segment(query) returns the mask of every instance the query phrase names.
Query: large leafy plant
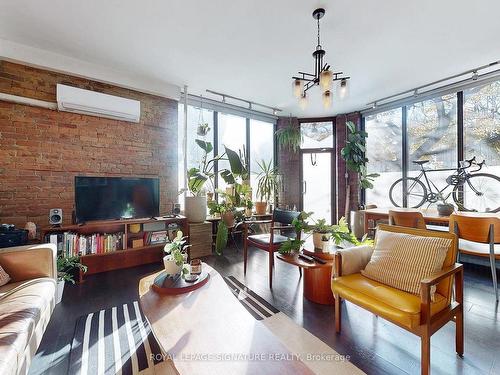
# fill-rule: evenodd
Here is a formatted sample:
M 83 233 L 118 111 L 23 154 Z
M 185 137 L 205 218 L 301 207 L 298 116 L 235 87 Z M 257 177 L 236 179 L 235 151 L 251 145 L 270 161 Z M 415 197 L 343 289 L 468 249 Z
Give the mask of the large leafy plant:
M 195 142 L 203 150 L 203 155 L 199 164 L 198 167 L 190 168 L 187 172 L 187 188 L 192 195 L 196 196 L 200 196 L 203 192 L 206 183 L 210 182 L 212 190 L 213 188 L 214 168 L 215 162 L 222 159 L 223 155 L 209 159 L 209 154 L 213 151 L 213 147 L 212 143 L 200 139 L 196 139 Z
M 348 131 L 347 134 L 346 145 L 341 151 L 341 156 L 345 161 L 348 169 L 359 174 L 360 186 L 365 189 L 369 189 L 373 188 L 373 183 L 374 179 L 380 175 L 376 173 L 367 174 L 366 163 L 370 160 L 365 156 L 366 150 L 366 138 L 368 137 L 368 133 L 364 131 L 356 129 L 356 125 L 350 120 L 346 125 Z

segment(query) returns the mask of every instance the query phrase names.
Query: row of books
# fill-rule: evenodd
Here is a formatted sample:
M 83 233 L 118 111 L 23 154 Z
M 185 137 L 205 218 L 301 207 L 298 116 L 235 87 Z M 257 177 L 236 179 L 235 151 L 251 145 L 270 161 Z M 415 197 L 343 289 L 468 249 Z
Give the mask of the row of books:
M 58 254 L 66 257 L 71 256 L 77 256 L 95 254 L 101 254 L 126 249 L 125 236 L 123 232 L 109 234 L 103 233 L 97 233 L 89 235 L 84 235 L 71 232 L 63 232 L 65 233 L 48 234 L 45 239 L 45 241 L 57 245 Z

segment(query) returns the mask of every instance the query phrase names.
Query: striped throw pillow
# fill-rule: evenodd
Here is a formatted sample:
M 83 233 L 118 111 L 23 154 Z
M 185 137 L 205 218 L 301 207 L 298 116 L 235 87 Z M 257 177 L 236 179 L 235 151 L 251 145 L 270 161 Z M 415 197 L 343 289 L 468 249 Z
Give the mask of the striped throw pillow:
M 11 278 L 10 277 L 4 270 L 0 265 L 0 286 L 2 286 L 6 284 L 10 281 Z
M 414 294 L 420 294 L 420 281 L 425 278 L 441 270 L 448 250 L 451 244 L 451 239 L 436 237 L 429 237 L 378 230 L 376 236 L 375 248 L 370 261 L 362 273 L 366 277 L 401 290 Z M 432 299 L 436 288 L 432 287 L 431 292 Z

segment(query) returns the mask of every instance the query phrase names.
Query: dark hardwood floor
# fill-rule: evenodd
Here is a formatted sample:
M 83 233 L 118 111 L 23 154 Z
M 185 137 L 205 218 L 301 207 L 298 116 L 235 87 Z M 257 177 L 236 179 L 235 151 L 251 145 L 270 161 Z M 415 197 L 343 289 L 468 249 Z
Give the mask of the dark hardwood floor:
M 302 285 L 297 268 L 277 260 L 274 273 L 273 291 L 268 289 L 267 253 L 259 250 L 250 251 L 247 275 L 243 275 L 242 251 L 233 248 L 225 251 L 224 256 L 211 256 L 203 259 L 224 275 L 233 275 L 294 320 L 341 354 L 349 355 L 354 364 L 369 374 L 419 374 L 420 343 L 417 337 L 349 303 L 343 303 L 343 333 L 337 336 L 334 330 L 333 307 L 313 304 L 302 297 Z M 466 301 L 465 324 L 465 355 L 463 359 L 456 356 L 454 349 L 454 323 L 449 323 L 433 336 L 431 358 L 433 374 L 500 374 L 500 313 L 495 302 L 489 268 L 465 264 L 465 297 Z M 67 374 L 70 347 L 76 320 L 79 316 L 137 299 L 137 287 L 139 279 L 162 268 L 161 263 L 90 276 L 82 285 L 67 285 L 62 303 L 56 307 L 29 374 Z

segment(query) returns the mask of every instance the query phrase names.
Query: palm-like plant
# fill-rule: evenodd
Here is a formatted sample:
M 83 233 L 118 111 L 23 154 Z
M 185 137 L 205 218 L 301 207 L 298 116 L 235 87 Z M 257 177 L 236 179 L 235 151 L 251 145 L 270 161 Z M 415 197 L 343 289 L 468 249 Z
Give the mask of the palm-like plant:
M 276 193 L 279 187 L 279 183 L 278 172 L 276 168 L 272 165 L 272 161 L 261 160 L 261 161 L 256 163 L 260 169 L 260 171 L 257 176 L 257 194 L 261 201 L 265 201 L 269 202 Z

